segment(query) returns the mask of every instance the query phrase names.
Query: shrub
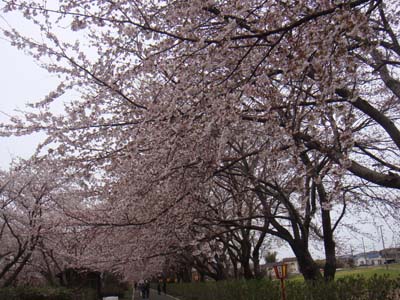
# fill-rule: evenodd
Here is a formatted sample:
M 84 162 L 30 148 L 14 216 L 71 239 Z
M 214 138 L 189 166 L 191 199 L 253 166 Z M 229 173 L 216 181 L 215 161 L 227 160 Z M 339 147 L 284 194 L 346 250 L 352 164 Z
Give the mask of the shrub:
M 59 287 L 39 287 L 21 286 L 16 287 L 0 288 L 0 299 L 3 300 L 97 300 L 96 292 L 91 289 L 75 290 Z
M 312 282 L 286 281 L 286 290 L 287 300 L 392 300 L 399 300 L 400 288 L 400 277 L 394 279 L 387 276 L 375 276 L 368 278 L 359 276 L 357 277 L 346 277 L 330 282 Z M 280 281 L 263 280 L 234 280 L 217 282 L 189 283 L 171 284 L 168 289 L 169 293 L 183 300 L 281 300 L 281 294 Z

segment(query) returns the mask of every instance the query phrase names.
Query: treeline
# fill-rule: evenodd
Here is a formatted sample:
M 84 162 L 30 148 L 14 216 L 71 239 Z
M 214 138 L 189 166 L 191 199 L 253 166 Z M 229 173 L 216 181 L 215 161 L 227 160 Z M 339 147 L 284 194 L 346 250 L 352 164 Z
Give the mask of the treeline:
M 37 39 L 15 30 L 2 30 L 15 47 L 25 49 L 47 69 L 61 78 L 61 84 L 42 101 L 31 105 L 32 110 L 1 125 L 1 135 L 8 136 L 44 132 L 47 136 L 31 160 L 0 174 L 0 240 L 0 284 L 6 286 L 19 282 L 38 280 L 36 270 L 50 282 L 67 267 L 112 271 L 131 281 L 171 271 L 188 280 L 192 270 L 217 280 L 242 277 L 249 279 L 262 277 L 261 262 L 266 249 L 274 248 L 273 239 L 286 243 L 294 252 L 304 279 L 333 281 L 337 265 L 336 254 L 344 225 L 363 214 L 383 216 L 387 222 L 398 219 L 398 192 L 400 188 L 400 131 L 398 127 L 400 90 L 400 48 L 398 18 L 400 7 L 374 0 L 312 1 L 178 1 L 68 1 L 50 8 L 44 1 L 9 0 L 5 3 L 4 12 L 19 13 L 40 32 Z M 311 252 L 310 244 L 315 240 L 322 242 L 324 254 L 323 275 Z M 54 112 L 54 104 L 65 100 L 62 113 Z

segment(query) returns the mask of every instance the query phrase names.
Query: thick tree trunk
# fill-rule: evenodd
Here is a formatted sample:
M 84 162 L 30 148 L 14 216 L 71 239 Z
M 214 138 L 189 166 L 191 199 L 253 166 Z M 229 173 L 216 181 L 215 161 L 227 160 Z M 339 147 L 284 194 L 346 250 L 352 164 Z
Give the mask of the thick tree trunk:
M 334 279 L 336 270 L 336 246 L 333 237 L 333 233 L 331 228 L 331 224 L 330 211 L 325 210 L 321 209 L 322 213 L 322 221 L 324 237 L 325 259 L 326 260 L 324 268 L 324 276 L 325 280 L 329 281 Z
M 262 231 L 260 235 L 256 244 L 254 247 L 252 254 L 252 258 L 254 266 L 254 277 L 258 279 L 263 277 L 263 275 L 260 268 L 260 249 L 264 241 L 266 235 L 266 231 Z M 266 224 L 265 227 L 266 228 L 267 228 Z
M 226 280 L 228 278 L 225 271 L 223 269 L 219 269 L 217 273 L 217 279 L 215 280 Z
M 334 240 L 330 211 L 323 205 L 327 203 L 327 198 L 325 190 L 322 184 L 318 184 L 317 188 L 321 206 L 321 213 L 323 233 L 325 256 L 324 277 L 326 281 L 334 280 L 336 269 L 336 246 Z
M 309 281 L 312 280 L 318 280 L 322 279 L 322 276 L 318 266 L 313 259 L 308 249 L 304 244 L 304 243 L 299 242 L 295 242 L 290 244 L 293 251 L 294 252 L 298 262 L 300 270 L 305 280 Z
M 231 260 L 233 271 L 233 275 L 234 279 L 238 279 L 238 269 L 237 267 L 238 263 L 236 259 L 233 259 L 231 256 Z
M 262 278 L 263 276 L 261 272 L 259 258 L 257 257 L 258 258 L 253 258 L 254 273 L 254 277 L 258 279 Z
M 215 255 L 216 265 L 215 264 L 215 269 L 218 280 L 226 280 L 227 278 L 227 274 L 226 269 L 224 265 L 224 259 L 219 256 L 220 255 Z
M 179 282 L 191 282 L 191 267 L 187 266 L 182 266 L 177 275 L 178 275 L 178 278 Z
M 243 271 L 243 275 L 245 279 L 253 279 L 254 277 L 253 273 L 250 266 L 251 245 L 251 244 L 248 240 L 248 235 L 246 238 L 244 237 L 242 242 L 241 243 L 242 250 L 241 257 L 240 261 L 242 266 Z
M 249 261 L 244 261 L 246 262 L 242 263 L 243 273 L 244 278 L 247 279 L 253 279 L 254 277 L 252 271 L 250 267 Z

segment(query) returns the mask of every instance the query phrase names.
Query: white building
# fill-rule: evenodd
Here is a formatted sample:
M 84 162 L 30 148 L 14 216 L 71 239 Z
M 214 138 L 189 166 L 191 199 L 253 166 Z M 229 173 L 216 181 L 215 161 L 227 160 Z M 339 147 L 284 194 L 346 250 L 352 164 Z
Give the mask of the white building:
M 378 251 L 369 251 L 371 252 L 361 253 L 354 256 L 354 265 L 357 266 L 363 266 L 380 265 L 384 264 L 385 260 Z
M 300 272 L 300 270 L 298 262 L 296 258 L 294 257 L 290 257 L 292 258 L 284 258 L 281 262 L 287 265 L 287 270 L 288 274 L 299 274 Z

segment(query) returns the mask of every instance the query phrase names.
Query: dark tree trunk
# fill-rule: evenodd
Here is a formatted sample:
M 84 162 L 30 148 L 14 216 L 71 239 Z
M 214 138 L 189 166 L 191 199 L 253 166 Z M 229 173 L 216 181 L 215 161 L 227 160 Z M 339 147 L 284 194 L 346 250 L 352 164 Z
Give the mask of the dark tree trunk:
M 227 279 L 226 269 L 224 265 L 224 259 L 219 256 L 220 255 L 215 255 L 215 259 L 216 263 L 214 267 L 216 272 L 217 279 L 215 280 L 223 280 Z
M 222 280 L 226 280 L 227 279 L 226 272 L 225 274 L 224 270 L 220 270 L 217 272 L 216 281 Z
M 292 244 L 291 242 L 291 247 L 297 259 L 299 265 L 300 271 L 302 274 L 305 280 L 309 281 L 312 280 L 318 280 L 322 279 L 322 276 L 318 266 L 313 259 L 309 251 L 307 246 L 304 245 L 304 243 L 298 242 L 293 242 Z
M 324 237 L 325 258 L 326 262 L 324 268 L 324 276 L 325 280 L 329 281 L 334 279 L 336 271 L 336 253 L 335 255 L 336 246 L 333 237 L 333 233 L 331 228 L 331 224 L 330 211 L 325 210 L 321 209 L 322 213 L 322 221 Z
M 258 279 L 263 277 L 263 275 L 260 268 L 260 249 L 264 241 L 266 235 L 266 231 L 262 231 L 260 235 L 256 244 L 254 247 L 252 254 L 252 259 L 254 266 L 254 277 Z
M 258 279 L 262 278 L 262 275 L 260 267 L 260 263 L 258 258 L 253 258 L 254 272 L 254 277 Z
M 326 209 L 323 205 L 327 203 L 327 198 L 325 190 L 321 183 L 317 187 L 321 208 L 321 215 L 322 221 L 323 235 L 325 254 L 324 279 L 327 281 L 333 280 L 335 276 L 336 268 L 336 246 L 334 241 L 332 225 L 330 213 L 330 210 Z
M 253 279 L 254 277 L 252 271 L 250 267 L 249 261 L 245 261 L 243 265 L 242 263 L 243 271 L 243 275 L 245 279 Z
M 182 266 L 177 275 L 178 275 L 178 281 L 181 282 L 191 282 L 191 268 L 188 266 Z
M 248 239 L 248 235 L 244 234 L 243 235 L 243 240 L 241 243 L 242 252 L 240 261 L 242 266 L 243 271 L 243 275 L 245 279 L 253 279 L 254 277 L 253 273 L 250 266 L 251 245 L 251 244 Z
M 233 259 L 231 259 L 233 271 L 233 275 L 235 279 L 238 279 L 238 271 L 237 264 L 238 264 L 237 260 Z

